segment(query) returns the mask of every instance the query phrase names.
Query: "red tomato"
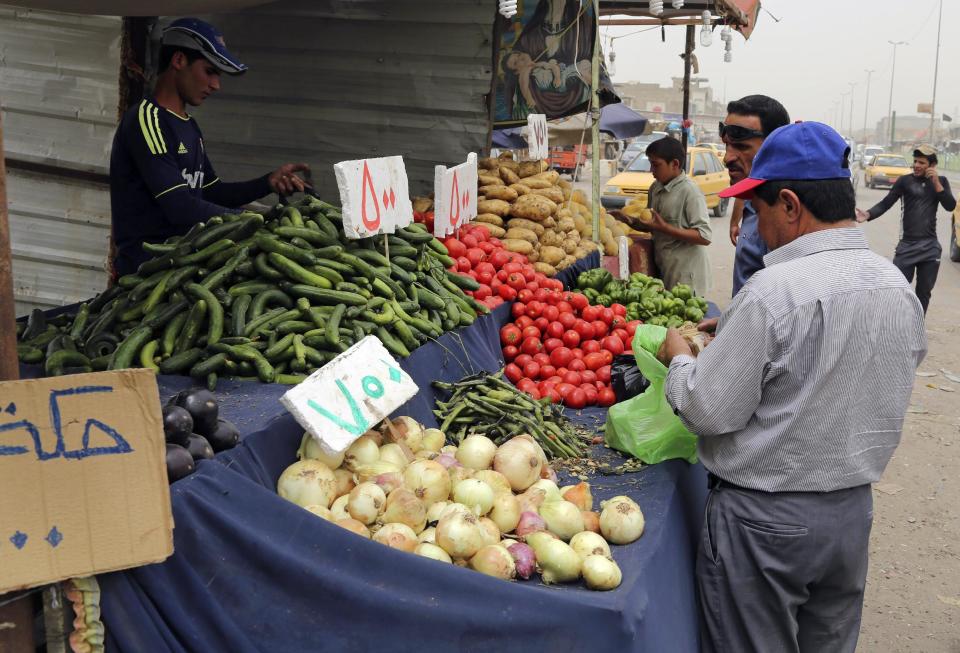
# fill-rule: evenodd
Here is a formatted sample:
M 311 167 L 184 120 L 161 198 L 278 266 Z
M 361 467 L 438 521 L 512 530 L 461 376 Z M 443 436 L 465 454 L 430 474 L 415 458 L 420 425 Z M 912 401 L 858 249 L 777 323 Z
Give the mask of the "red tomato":
M 496 268 L 487 261 L 484 261 L 473 267 L 479 273 L 489 273 L 492 275 L 496 273 Z
M 508 345 L 503 348 L 503 353 L 505 360 L 509 361 L 513 361 L 519 354 L 519 350 L 516 346 L 512 345 Z
M 475 237 L 478 242 L 478 244 L 485 241 L 489 239 L 489 232 L 485 228 L 477 227 L 472 229 L 470 233 Z
M 581 339 L 578 331 L 572 330 L 564 330 L 562 333 L 562 338 L 565 345 L 571 348 L 578 347 Z M 550 325 L 558 324 L 562 330 L 563 326 L 560 322 L 556 322 Z
M 557 306 L 549 305 L 544 308 L 543 312 L 543 316 L 547 319 L 552 322 L 556 322 L 559 318 L 560 312 Z
M 595 336 L 595 330 L 592 323 L 581 320 L 575 324 L 574 328 L 581 338 L 581 343 L 592 340 Z
M 586 405 L 587 397 L 584 391 L 578 387 L 568 393 L 568 394 L 565 398 L 565 404 L 574 409 L 581 409 Z
M 610 306 L 616 316 L 626 316 L 626 308 L 623 304 L 615 303 Z
M 466 258 L 470 262 L 471 268 L 475 268 L 478 265 L 484 260 L 485 256 L 483 250 L 478 247 L 467 249 Z
M 536 274 L 532 267 L 525 267 L 521 272 L 527 282 L 534 282 L 536 279 Z
M 539 288 L 539 286 L 535 281 L 533 282 L 527 282 L 525 285 L 524 289 L 529 291 L 534 292 Z
M 521 337 L 522 331 L 514 324 L 507 324 L 500 329 L 500 340 L 503 345 L 515 345 L 519 344 L 522 338 Z
M 586 365 L 583 359 L 575 357 L 570 361 L 569 366 L 569 370 L 576 372 L 581 372 L 586 370 Z
M 544 351 L 547 353 L 551 353 L 558 348 L 564 346 L 564 344 L 562 340 L 558 338 L 549 338 L 544 341 Z
M 514 362 L 518 367 L 522 368 L 525 364 L 534 359 L 531 355 L 524 353 L 520 353 L 515 357 Z
M 463 236 L 460 240 L 465 247 L 469 249 L 470 248 L 477 247 L 479 242 L 476 236 L 471 233 Z
M 584 357 L 585 365 L 588 370 L 595 371 L 602 367 L 606 364 L 604 357 L 601 353 L 597 352 L 589 353 Z M 599 343 L 597 343 L 598 347 Z
M 471 268 L 471 264 L 469 260 L 465 257 L 458 257 L 456 260 L 456 267 L 457 271 L 462 272 L 468 272 Z
M 449 255 L 453 258 L 457 258 L 465 255 L 467 251 L 467 247 L 462 242 L 457 239 L 452 237 L 448 237 L 443 242 L 448 251 Z
M 527 307 L 526 314 L 530 316 L 535 319 L 541 316 L 544 306 L 542 301 L 536 299 L 536 293 L 534 293 L 534 300 L 527 303 Z
M 491 254 L 492 252 L 496 250 L 496 246 L 492 243 L 488 242 L 482 242 L 477 246 L 487 255 Z
M 509 380 L 515 384 L 520 381 L 523 376 L 521 368 L 517 365 L 512 362 L 505 367 L 504 371 L 505 375 Z
M 619 329 L 625 328 L 627 320 L 623 316 L 615 315 L 613 320 L 611 321 L 610 326 L 611 330 Z
M 594 385 L 590 384 L 584 383 L 580 388 L 586 396 L 586 405 L 596 405 L 598 398 L 598 389 Z
M 534 355 L 542 351 L 542 343 L 539 338 L 529 337 L 522 341 L 520 348 L 523 353 Z
M 489 262 L 497 269 L 501 269 L 505 264 L 509 262 L 509 252 L 499 248 L 490 255 Z
M 608 325 L 610 325 L 616 315 L 612 308 L 608 307 L 605 307 L 600 310 L 599 319 L 606 323 Z
M 505 283 L 509 275 L 505 271 L 501 269 L 502 270 L 498 271 L 496 275 L 496 279 L 500 281 L 501 283 Z
M 550 361 L 553 366 L 559 368 L 567 366 L 573 357 L 571 350 L 564 346 L 565 347 L 560 347 L 551 352 Z
M 549 296 L 550 292 L 547 288 L 539 288 L 535 293 L 535 299 L 539 302 L 545 302 Z
M 596 371 L 597 375 L 598 382 L 606 384 L 610 382 L 610 365 L 604 365 Z
M 638 320 L 634 320 L 627 323 L 626 328 L 629 337 L 632 341 L 632 339 L 638 326 L 643 325 L 642 321 Z
M 534 324 L 541 330 L 541 332 L 545 331 L 549 325 L 549 321 L 545 318 L 539 317 L 534 320 Z
M 513 301 L 516 297 L 517 293 L 515 289 L 508 285 L 500 285 L 497 290 L 499 296 L 506 301 Z
M 535 326 L 531 325 L 526 327 L 522 329 L 521 335 L 521 339 L 534 338 L 539 339 L 541 335 L 540 330 Z
M 542 366 L 551 364 L 550 357 L 546 352 L 541 351 L 533 356 L 533 360 L 540 364 Z
M 525 311 L 525 304 L 521 301 L 517 301 L 512 305 L 511 310 L 511 314 L 514 319 L 518 318 L 524 315 Z
M 587 306 L 581 310 L 581 316 L 585 321 L 590 322 L 597 320 L 601 310 L 602 310 L 602 307 L 596 306 Z
M 533 380 L 525 378 L 521 378 L 519 382 L 516 385 L 520 391 L 528 393 L 532 390 L 536 390 L 536 384 Z
M 594 334 L 593 338 L 600 339 L 607 335 L 609 331 L 608 323 L 602 320 L 596 320 L 591 323 L 593 328 Z
M 499 295 L 499 288 L 501 287 L 502 283 L 498 278 L 494 277 L 490 283 L 491 290 Z
M 557 374 L 557 369 L 552 365 L 548 364 L 541 366 L 540 372 L 542 378 L 547 379 Z
M 516 257 L 512 257 L 510 261 L 504 265 L 502 269 L 509 274 L 516 273 L 520 272 L 523 268 L 523 265 L 516 260 Z
M 618 337 L 624 344 L 625 349 L 626 347 L 626 343 L 630 341 L 630 336 L 625 328 L 618 328 L 613 331 L 611 335 Z
M 574 357 L 574 358 L 578 359 L 582 359 L 585 355 L 581 348 L 578 347 L 571 350 Z
M 580 372 L 582 381 L 585 384 L 593 384 L 597 380 L 595 371 L 588 369 L 586 369 Z
M 587 354 L 599 352 L 601 348 L 599 342 L 595 340 L 589 340 L 581 343 L 581 349 Z
M 578 386 L 583 382 L 579 373 L 575 371 L 567 371 L 562 377 L 563 382 L 568 383 L 575 386 Z
M 572 314 L 574 310 L 573 306 L 568 302 L 561 299 L 556 305 L 561 314 Z
M 534 294 L 529 290 L 525 288 L 518 292 L 518 301 L 523 302 L 524 304 L 532 300 Z
M 567 398 L 571 392 L 577 388 L 571 384 L 565 383 L 561 383 L 556 386 L 556 390 L 559 394 L 562 400 L 566 401 Z
M 614 357 L 610 351 L 605 349 L 601 349 L 598 353 L 599 353 L 603 356 L 605 365 L 611 365 Z
M 589 305 L 589 301 L 586 296 L 580 293 L 570 293 L 568 300 L 577 311 L 581 311 Z
M 524 288 L 525 282 L 521 274 L 515 273 L 510 273 L 505 282 L 511 287 L 516 290 L 520 290 Z
M 565 329 L 572 329 L 576 323 L 577 320 L 575 316 L 572 312 L 561 312 L 558 320 Z
M 555 387 L 551 387 L 544 396 L 548 396 L 553 404 L 559 404 L 562 402 L 562 398 L 560 394 Z
M 601 343 L 601 347 L 615 356 L 617 356 L 623 353 L 624 347 L 622 340 L 618 337 L 614 335 L 604 337 Z
M 538 379 L 541 373 L 541 369 L 539 363 L 532 361 L 523 366 L 523 373 L 525 377 L 535 380 Z
M 546 333 L 553 338 L 561 338 L 565 336 L 565 330 L 562 324 L 557 321 L 553 321 L 548 325 Z
M 485 283 L 481 282 L 480 287 L 472 294 L 476 299 L 481 301 L 490 297 L 491 297 L 492 293 L 490 286 Z
M 598 391 L 598 404 L 601 406 L 608 407 L 616 403 L 616 396 L 613 390 L 609 388 L 604 388 Z
M 485 272 L 477 272 L 476 277 L 477 281 L 482 284 L 489 284 L 493 281 L 494 277 L 493 273 L 484 271 Z
M 516 318 L 515 323 L 518 328 L 522 329 L 533 324 L 533 320 L 529 315 L 524 314 Z

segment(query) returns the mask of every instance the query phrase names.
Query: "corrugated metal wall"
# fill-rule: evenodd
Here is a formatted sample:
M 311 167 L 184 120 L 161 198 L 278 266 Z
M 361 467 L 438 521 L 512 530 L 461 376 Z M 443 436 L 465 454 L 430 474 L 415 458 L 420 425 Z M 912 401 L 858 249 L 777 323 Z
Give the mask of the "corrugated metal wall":
M 46 308 L 88 298 L 106 286 L 105 263 L 110 221 L 108 186 L 88 180 L 78 180 L 56 174 L 54 168 L 106 174 L 116 113 L 120 18 L 79 16 L 15 9 L 0 5 L 0 103 L 3 113 L 5 155 L 7 159 L 8 204 L 11 232 L 16 307 L 19 315 L 34 307 Z M 17 169 L 14 160 L 49 166 L 50 172 L 38 173 Z
M 251 68 L 242 78 L 223 78 L 221 92 L 196 111 L 213 162 L 222 178 L 237 180 L 260 175 L 287 161 L 306 161 L 314 168 L 315 181 L 325 197 L 338 198 L 332 165 L 341 160 L 403 154 L 412 192 L 431 192 L 435 165 L 461 163 L 469 151 L 481 151 L 487 138 L 487 112 L 484 101 L 491 84 L 492 29 L 497 4 L 492 0 L 293 0 L 206 18 L 221 28 L 229 48 Z

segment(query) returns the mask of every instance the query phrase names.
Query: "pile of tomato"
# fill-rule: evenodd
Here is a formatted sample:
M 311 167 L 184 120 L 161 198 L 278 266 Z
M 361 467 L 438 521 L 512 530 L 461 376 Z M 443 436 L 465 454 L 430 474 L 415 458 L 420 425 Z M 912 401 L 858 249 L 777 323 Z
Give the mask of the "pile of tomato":
M 460 230 L 459 235 L 446 238 L 443 243 L 456 263 L 455 271 L 475 279 L 481 286 L 469 294 L 492 309 L 503 303 L 516 300 L 520 291 L 525 290 L 533 292 L 541 289 L 562 290 L 564 285 L 559 280 L 551 279 L 536 271 L 524 255 L 507 251 L 499 239 L 490 236 L 488 230 L 478 226 L 467 226 Z
M 513 321 L 500 329 L 500 337 L 506 365 L 505 374 L 520 390 L 536 398 L 549 397 L 555 403 L 562 403 L 572 408 L 581 408 L 592 405 L 609 406 L 616 402 L 616 397 L 610 385 L 611 364 L 616 356 L 629 351 L 635 330 L 641 321 L 626 321 L 626 308 L 618 303 L 608 307 L 589 305 L 588 299 L 580 293 L 542 288 L 534 291 L 525 289 L 520 291 L 512 308 Z

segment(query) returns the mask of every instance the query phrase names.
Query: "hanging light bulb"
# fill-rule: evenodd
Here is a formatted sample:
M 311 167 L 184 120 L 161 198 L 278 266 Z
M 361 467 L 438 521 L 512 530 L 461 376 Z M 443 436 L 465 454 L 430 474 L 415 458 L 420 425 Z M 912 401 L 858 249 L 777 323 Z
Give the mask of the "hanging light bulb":
M 732 61 L 732 52 L 728 51 L 727 50 L 724 54 L 724 62 L 727 63 L 731 63 Z
M 672 0 L 672 5 L 673 9 L 677 10 L 682 8 L 684 5 L 684 0 Z
M 616 69 L 615 64 L 616 56 L 615 51 L 611 50 L 608 56 L 609 60 L 608 71 L 607 71 L 610 76 L 616 75 Z
M 654 16 L 660 16 L 663 12 L 663 0 L 649 0 L 649 7 L 650 13 Z
M 726 40 L 725 45 L 724 62 L 728 63 L 732 62 L 732 38 Z
M 517 12 L 518 0 L 499 0 L 499 13 L 504 17 L 508 19 L 512 18 Z
M 729 25 L 725 25 L 721 32 L 721 40 L 725 42 L 730 42 L 732 39 L 732 31 Z
M 709 47 L 712 43 L 711 16 L 710 11 L 706 10 L 702 13 L 702 20 L 703 24 L 700 33 L 700 43 L 702 47 Z

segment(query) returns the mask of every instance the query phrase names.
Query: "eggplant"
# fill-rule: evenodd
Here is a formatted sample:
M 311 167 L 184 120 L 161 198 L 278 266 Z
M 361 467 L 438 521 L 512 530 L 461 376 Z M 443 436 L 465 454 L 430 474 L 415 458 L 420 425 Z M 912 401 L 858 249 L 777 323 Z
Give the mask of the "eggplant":
M 230 421 L 219 417 L 217 427 L 207 438 L 214 451 L 218 452 L 233 448 L 239 442 L 239 433 L 237 427 Z
M 209 442 L 204 436 L 194 433 L 189 436 L 188 441 L 187 450 L 195 461 L 203 459 L 210 459 L 214 458 L 214 452 Z
M 190 390 L 178 393 L 175 398 L 175 404 L 184 408 L 189 412 L 193 419 L 195 433 L 205 436 L 210 434 L 216 429 L 219 410 L 218 404 L 213 394 L 205 388 L 194 388 Z
M 190 453 L 182 446 L 168 442 L 166 445 L 166 465 L 168 477 L 168 482 L 172 483 L 189 475 L 195 470 L 194 460 Z
M 176 444 L 184 447 L 187 445 L 189 436 L 193 431 L 194 425 L 193 419 L 189 412 L 183 407 L 172 405 L 168 405 L 163 407 L 162 413 L 163 417 L 163 423 L 166 442 Z

